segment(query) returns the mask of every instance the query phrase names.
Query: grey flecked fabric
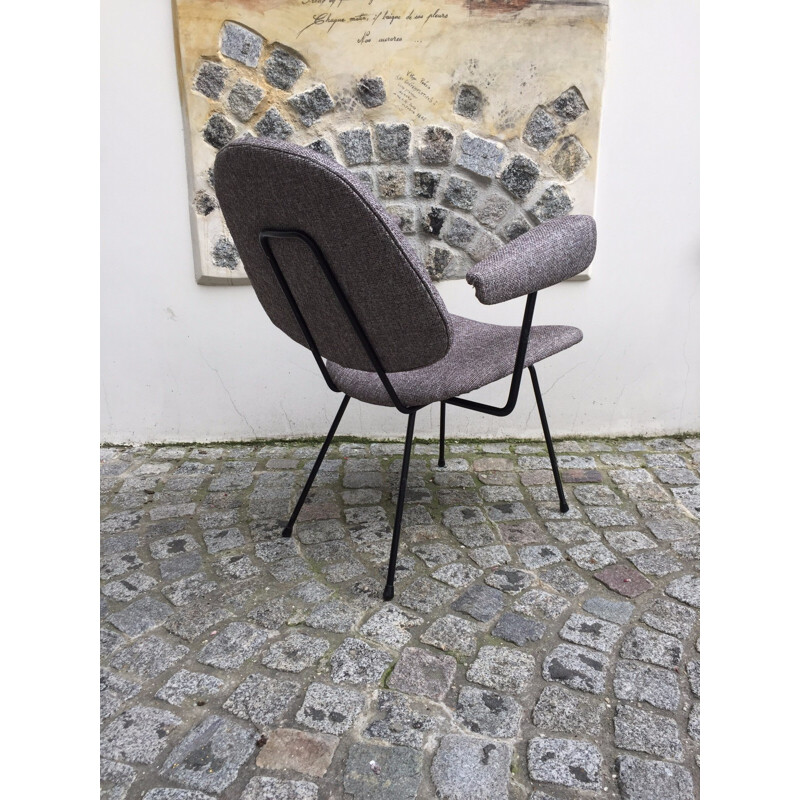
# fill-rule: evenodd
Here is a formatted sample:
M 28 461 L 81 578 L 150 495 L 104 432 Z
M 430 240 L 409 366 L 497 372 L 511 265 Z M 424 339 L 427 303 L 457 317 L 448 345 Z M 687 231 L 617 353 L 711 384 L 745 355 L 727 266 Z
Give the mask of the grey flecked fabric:
M 408 406 L 422 406 L 461 395 L 512 374 L 520 332 L 520 327 L 502 326 L 479 322 L 453 315 L 451 320 L 454 337 L 451 348 L 445 357 L 433 364 L 419 369 L 388 374 L 389 380 L 401 401 Z M 370 404 L 393 405 L 376 373 L 349 369 L 329 361 L 327 365 L 331 376 L 339 389 L 354 398 Z M 578 328 L 567 326 L 532 326 L 525 365 L 530 365 L 582 341 L 582 333 Z
M 596 247 L 596 226 L 592 217 L 584 215 L 575 215 L 558 218 L 542 224 L 515 239 L 474 266 L 467 274 L 466 280 L 475 287 L 477 297 L 482 304 L 494 304 L 532 293 L 560 282 L 585 270 L 592 262 Z
M 214 168 L 216 196 L 257 297 L 272 321 L 298 343 L 307 344 L 258 241 L 261 229 L 301 229 L 311 236 L 322 250 L 385 368 L 390 371 L 411 370 L 437 362 L 448 352 L 452 338 L 451 317 L 427 273 L 393 220 L 358 180 L 336 162 L 308 149 L 275 139 L 253 138 L 234 140 L 218 153 Z M 347 367 L 364 370 L 372 367 L 347 318 L 307 247 L 297 240 L 272 239 L 272 249 L 322 355 Z

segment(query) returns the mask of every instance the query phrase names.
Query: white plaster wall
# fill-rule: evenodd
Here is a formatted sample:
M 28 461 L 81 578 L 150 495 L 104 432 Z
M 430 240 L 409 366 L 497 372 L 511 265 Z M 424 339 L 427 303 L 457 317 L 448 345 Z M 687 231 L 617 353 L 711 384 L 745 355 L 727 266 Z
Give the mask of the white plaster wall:
M 341 397 L 327 390 L 309 353 L 272 327 L 249 287 L 198 286 L 194 280 L 183 135 L 170 4 L 161 0 L 105 0 L 102 21 L 102 192 L 101 439 L 110 442 L 231 440 L 323 434 Z M 599 243 L 591 280 L 552 287 L 539 295 L 537 322 L 579 325 L 586 336 L 580 345 L 543 363 L 538 370 L 554 436 L 668 434 L 699 429 L 698 13 L 696 0 L 680 4 L 665 0 L 612 0 L 596 209 Z M 525 383 L 517 410 L 504 420 L 456 409 L 447 411 L 453 437 L 541 436 L 531 389 Z M 509 324 L 521 318 L 523 301 L 482 308 L 465 281 L 438 284 L 448 306 L 454 313 Z M 345 434 L 375 437 L 401 436 L 406 421 L 397 411 L 352 403 L 339 430 Z M 477 399 L 503 404 L 508 384 L 501 382 L 474 394 Z M 418 435 L 435 435 L 438 409 L 418 413 Z

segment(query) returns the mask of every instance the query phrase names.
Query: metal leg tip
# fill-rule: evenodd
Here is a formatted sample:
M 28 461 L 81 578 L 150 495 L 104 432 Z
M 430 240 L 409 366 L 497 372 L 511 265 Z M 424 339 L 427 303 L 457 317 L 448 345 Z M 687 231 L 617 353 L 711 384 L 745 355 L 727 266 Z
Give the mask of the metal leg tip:
M 287 526 L 283 531 L 282 533 L 282 537 L 286 538 L 290 538 L 292 535 L 292 528 L 291 526 Z
M 562 501 L 560 505 L 560 512 L 562 513 L 566 513 L 569 511 L 569 507 L 566 501 Z
M 387 585 L 384 590 L 383 594 L 383 598 L 385 601 L 389 601 L 393 599 L 394 595 L 394 585 Z
M 438 463 L 438 467 L 440 468 L 444 468 L 446 465 L 445 460 L 443 459 L 439 459 Z

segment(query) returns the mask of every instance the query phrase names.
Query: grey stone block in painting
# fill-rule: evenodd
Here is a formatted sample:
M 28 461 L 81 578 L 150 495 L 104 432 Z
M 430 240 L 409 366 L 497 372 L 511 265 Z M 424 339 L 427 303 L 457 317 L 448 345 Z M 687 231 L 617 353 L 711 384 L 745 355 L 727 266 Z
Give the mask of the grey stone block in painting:
M 280 48 L 275 48 L 266 61 L 264 68 L 265 77 L 268 83 L 277 88 L 287 91 L 291 90 L 295 83 L 306 68 L 304 62 L 296 56 Z
M 235 60 L 249 67 L 255 67 L 260 59 L 263 45 L 263 38 L 253 31 L 237 23 L 229 21 L 224 23 L 221 32 L 220 52 L 225 56 Z

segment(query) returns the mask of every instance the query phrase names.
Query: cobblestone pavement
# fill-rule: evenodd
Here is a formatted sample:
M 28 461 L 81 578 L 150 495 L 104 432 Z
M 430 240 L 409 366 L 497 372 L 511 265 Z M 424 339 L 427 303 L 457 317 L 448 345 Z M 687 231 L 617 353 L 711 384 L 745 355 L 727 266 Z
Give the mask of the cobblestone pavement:
M 280 538 L 281 526 L 317 452 L 317 443 L 101 448 L 101 732 L 103 797 L 116 800 L 290 800 L 443 798 L 478 800 L 620 797 L 635 800 L 687 800 L 697 797 L 699 781 L 699 438 L 557 442 L 570 511 L 561 515 L 543 443 L 449 443 L 446 469 L 436 468 L 436 444 L 414 445 L 394 602 L 381 601 L 402 445 L 344 442 L 332 446 L 291 540 Z

